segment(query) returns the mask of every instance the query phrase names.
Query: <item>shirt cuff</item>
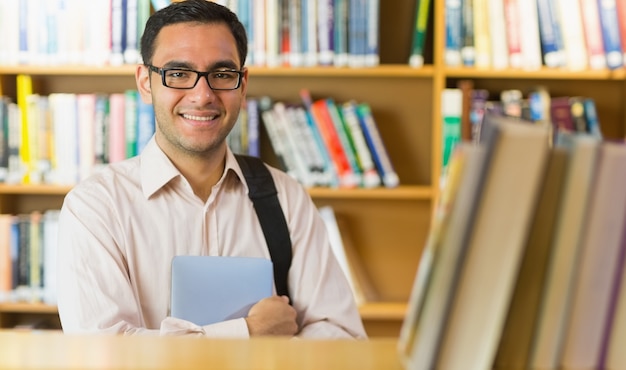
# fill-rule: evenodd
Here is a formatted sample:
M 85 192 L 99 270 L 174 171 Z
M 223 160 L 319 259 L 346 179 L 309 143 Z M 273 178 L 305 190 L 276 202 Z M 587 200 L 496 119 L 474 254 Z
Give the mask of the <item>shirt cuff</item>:
M 161 322 L 160 335 L 165 336 L 191 335 L 194 336 L 204 336 L 216 338 L 249 338 L 249 333 L 246 321 L 242 318 L 234 319 L 203 326 L 199 326 L 188 321 L 172 317 L 168 317 Z

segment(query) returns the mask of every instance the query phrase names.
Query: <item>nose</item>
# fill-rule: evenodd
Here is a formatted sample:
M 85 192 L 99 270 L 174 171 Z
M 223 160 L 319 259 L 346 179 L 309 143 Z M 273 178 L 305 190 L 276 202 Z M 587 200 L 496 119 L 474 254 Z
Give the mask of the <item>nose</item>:
M 209 84 L 208 79 L 208 75 L 203 75 L 198 81 L 194 87 L 191 91 L 191 96 L 194 101 L 199 101 L 208 100 L 212 99 L 215 95 Z

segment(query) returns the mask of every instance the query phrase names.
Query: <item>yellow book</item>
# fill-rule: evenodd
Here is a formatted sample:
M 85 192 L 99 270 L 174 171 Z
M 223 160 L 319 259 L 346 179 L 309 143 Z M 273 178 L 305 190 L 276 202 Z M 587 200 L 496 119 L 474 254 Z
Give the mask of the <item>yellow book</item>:
M 20 123 L 21 136 L 20 145 L 20 157 L 21 167 L 25 168 L 30 160 L 29 136 L 28 133 L 28 107 L 27 96 L 32 95 L 33 91 L 32 84 L 32 80 L 31 76 L 21 74 L 17 76 L 17 102 L 21 116 Z M 22 181 L 29 184 L 30 180 L 27 172 L 25 172 Z

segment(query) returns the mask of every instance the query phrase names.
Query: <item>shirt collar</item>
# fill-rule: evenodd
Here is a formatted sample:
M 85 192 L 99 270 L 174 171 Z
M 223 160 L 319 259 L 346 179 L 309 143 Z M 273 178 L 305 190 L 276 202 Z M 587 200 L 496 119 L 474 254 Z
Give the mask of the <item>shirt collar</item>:
M 157 144 L 154 135 L 147 144 L 140 155 L 140 171 L 142 190 L 143 194 L 147 199 L 173 179 L 182 175 Z M 243 185 L 247 194 L 248 189 L 241 169 L 236 160 L 234 155 L 231 150 L 227 147 L 225 166 L 224 173 L 218 182 L 218 184 L 223 182 L 225 177 L 231 172 L 235 174 Z

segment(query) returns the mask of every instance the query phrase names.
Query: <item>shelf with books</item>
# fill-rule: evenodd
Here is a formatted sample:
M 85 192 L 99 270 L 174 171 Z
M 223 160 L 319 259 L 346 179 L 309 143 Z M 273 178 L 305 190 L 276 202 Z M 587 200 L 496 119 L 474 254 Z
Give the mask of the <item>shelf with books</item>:
M 249 66 L 248 96 L 268 96 L 278 101 L 299 103 L 299 91 L 306 87 L 314 98 L 332 98 L 339 102 L 353 100 L 369 103 L 401 184 L 395 188 L 341 189 L 315 187 L 308 189 L 317 206 L 329 205 L 344 216 L 365 269 L 379 293 L 379 301 L 364 303 L 360 308 L 368 332 L 372 335 L 397 336 L 411 288 L 412 281 L 428 231 L 433 202 L 437 195 L 437 135 L 438 98 L 436 93 L 442 86 L 442 70 L 433 62 L 432 40 L 426 39 L 425 65 L 419 69 L 408 66 L 416 0 L 404 0 L 380 7 L 380 64 L 375 67 L 271 67 Z M 136 67 L 132 65 L 112 66 L 61 65 L 55 66 L 18 65 L 0 65 L 0 85 L 4 95 L 16 98 L 16 75 L 29 74 L 33 81 L 33 91 L 40 94 L 101 92 L 114 93 L 134 88 L 134 74 Z M 59 208 L 70 186 L 28 185 L 6 185 L 0 185 L 0 212 L 17 214 L 38 209 Z M 0 305 L 0 315 L 11 315 L 11 319 L 0 320 L 0 327 L 9 327 L 15 316 L 32 314 L 26 305 L 23 310 Z M 271 164 L 278 165 L 266 138 L 262 132 L 262 157 Z M 432 39 L 432 21 L 427 36 Z M 436 4 L 430 11 L 438 11 Z M 45 312 L 54 316 L 56 311 Z

